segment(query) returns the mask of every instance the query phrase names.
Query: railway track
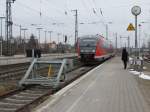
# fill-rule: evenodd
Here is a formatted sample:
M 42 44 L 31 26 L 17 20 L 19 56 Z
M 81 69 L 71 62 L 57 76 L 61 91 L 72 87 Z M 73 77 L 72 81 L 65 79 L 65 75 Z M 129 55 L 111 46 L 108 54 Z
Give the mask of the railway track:
M 49 87 L 39 86 L 26 87 L 23 89 L 19 89 L 0 97 L 0 112 L 30 112 L 30 105 L 36 103 L 36 104 L 43 99 L 48 96 L 52 94 L 62 88 L 76 79 L 87 72 L 93 68 L 94 68 L 94 66 L 90 67 L 89 66 L 87 67 L 82 67 L 75 70 L 66 74 L 67 77 L 65 82 L 62 82 L 60 86 L 58 88 L 54 89 Z
M 29 65 L 31 63 L 27 62 L 26 63 L 22 63 L 14 64 L 4 65 L 0 65 L 0 71 L 5 71 L 5 70 L 17 68 Z
M 13 80 L 17 80 L 21 78 L 22 76 L 23 75 L 24 75 L 30 64 L 30 62 L 27 62 L 25 63 L 12 64 L 8 65 L 0 65 L 0 81 Z M 63 58 L 59 58 L 57 59 L 61 59 Z
M 28 69 L 29 63 L 19 63 L 21 64 L 16 64 L 10 65 L 0 66 L 0 81 L 4 81 L 8 80 L 12 79 L 10 80 L 15 80 L 16 78 L 16 80 L 21 77 L 22 77 L 22 76 L 26 71 Z

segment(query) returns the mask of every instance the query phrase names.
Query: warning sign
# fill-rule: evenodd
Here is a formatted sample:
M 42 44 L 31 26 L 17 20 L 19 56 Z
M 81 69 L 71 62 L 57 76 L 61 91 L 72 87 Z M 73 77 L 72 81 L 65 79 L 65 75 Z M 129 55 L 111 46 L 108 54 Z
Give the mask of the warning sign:
M 127 31 L 134 31 L 135 29 L 132 23 L 130 23 L 127 29 Z

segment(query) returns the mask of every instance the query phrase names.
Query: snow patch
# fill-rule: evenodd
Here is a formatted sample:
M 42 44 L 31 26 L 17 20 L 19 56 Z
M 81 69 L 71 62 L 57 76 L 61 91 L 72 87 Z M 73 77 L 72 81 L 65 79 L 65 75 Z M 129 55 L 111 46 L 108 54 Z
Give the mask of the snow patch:
M 139 78 L 146 79 L 146 80 L 150 80 L 150 76 L 149 75 L 145 75 L 143 72 L 140 76 L 139 74 Z
M 130 73 L 132 73 L 134 75 L 140 75 L 141 73 L 142 72 L 134 71 L 130 71 Z
M 144 66 L 143 69 L 146 70 L 148 68 Z
M 130 71 L 134 71 L 134 69 L 130 69 Z

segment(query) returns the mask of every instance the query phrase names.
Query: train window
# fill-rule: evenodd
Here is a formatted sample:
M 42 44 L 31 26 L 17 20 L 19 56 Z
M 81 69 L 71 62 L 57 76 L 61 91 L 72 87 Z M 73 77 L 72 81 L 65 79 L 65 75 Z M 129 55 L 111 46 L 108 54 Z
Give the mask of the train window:
M 80 39 L 80 46 L 96 46 L 97 42 L 97 39 L 93 38 L 83 38 L 85 39 Z

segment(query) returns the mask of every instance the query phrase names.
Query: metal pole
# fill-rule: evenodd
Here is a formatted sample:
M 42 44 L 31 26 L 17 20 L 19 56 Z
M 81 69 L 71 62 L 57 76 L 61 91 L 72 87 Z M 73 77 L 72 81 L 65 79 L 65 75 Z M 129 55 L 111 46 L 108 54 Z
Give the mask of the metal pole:
M 40 43 L 41 33 L 40 35 L 41 32 L 39 28 L 39 49 L 40 47 Z
M 26 35 L 26 30 L 29 30 L 25 28 L 24 29 L 20 29 L 24 31 L 24 44 L 23 42 L 24 46 L 24 54 L 26 54 L 26 37 L 25 33 Z
M 2 52 L 3 52 L 2 49 L 3 45 L 2 47 L 2 39 L 0 42 L 1 42 L 1 57 L 3 53 Z
M 138 50 L 137 47 L 138 49 L 137 36 L 137 16 L 135 16 L 135 56 L 138 56 Z
M 3 29 L 2 24 L 4 18 L 5 20 L 5 17 L 0 17 L 1 21 L 1 39 L 0 37 L 1 43 L 1 57 L 3 53 L 2 54 L 3 50 L 3 33 L 2 35 L 3 31 L 2 32 Z
M 60 33 L 56 34 L 58 35 L 58 45 L 59 43 L 59 37 Z
M 39 43 L 38 41 L 39 45 L 39 50 L 40 48 L 40 42 L 41 34 L 41 30 L 44 28 L 37 28 L 39 35 Z
M 140 55 L 140 51 L 141 49 L 140 44 L 141 32 L 141 24 L 139 24 L 139 57 Z
M 73 10 L 71 11 L 75 11 L 75 40 L 74 45 L 76 49 L 76 43 L 78 36 L 78 10 Z
M 21 35 L 22 26 L 20 24 L 19 28 L 20 26 L 20 44 L 22 44 L 22 40 Z
M 45 31 L 45 50 L 46 48 L 46 42 L 47 44 L 46 40 L 47 41 L 46 37 L 47 39 L 47 31 Z
M 108 41 L 108 24 L 106 24 L 106 38 Z
M 2 35 L 3 31 L 2 33 L 3 28 L 2 24 L 3 26 L 2 22 L 3 24 L 3 19 L 5 19 L 5 17 L 0 17 L 1 21 L 1 39 L 3 37 L 3 33 Z
M 120 35 L 120 48 L 122 48 L 122 40 Z
M 2 18 L 0 18 L 1 20 L 1 39 L 2 37 Z
M 10 51 L 10 54 L 9 53 L 9 49 L 10 47 L 9 42 L 12 37 L 13 37 L 12 34 L 12 26 L 13 24 L 12 19 L 12 15 L 11 4 L 14 3 L 15 0 L 6 0 L 6 35 L 7 45 L 6 49 L 7 47 L 6 52 L 7 53 L 5 54 L 10 55 L 11 53 Z
M 128 35 L 128 49 L 130 55 L 130 37 Z
M 117 37 L 117 32 L 116 35 L 116 51 L 118 46 L 117 45 L 118 42 Z
M 76 34 L 75 39 L 75 44 L 76 46 L 76 42 L 78 37 L 78 11 L 76 9 L 76 18 L 75 27 L 76 25 L 75 30 Z
M 48 31 L 50 35 L 50 44 L 51 42 L 51 35 L 53 31 Z
M 57 36 L 58 42 L 57 47 L 57 51 L 59 54 L 59 45 L 60 47 L 59 41 L 59 37 L 60 33 L 57 33 L 58 38 Z

